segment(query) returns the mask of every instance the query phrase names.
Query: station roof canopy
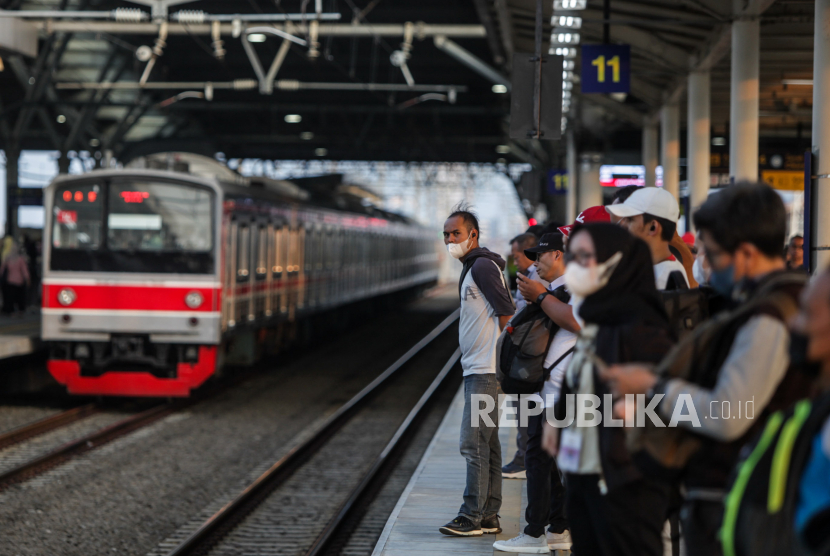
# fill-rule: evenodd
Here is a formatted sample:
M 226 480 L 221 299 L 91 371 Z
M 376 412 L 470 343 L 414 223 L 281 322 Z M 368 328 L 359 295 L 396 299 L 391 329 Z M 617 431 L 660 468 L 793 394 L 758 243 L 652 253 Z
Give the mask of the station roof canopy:
M 318 25 L 309 20 L 317 2 L 305 0 L 142 0 L 138 2 L 97 0 L 0 0 L 0 7 L 26 22 L 18 28 L 39 38 L 37 55 L 0 41 L 0 149 L 112 150 L 121 160 L 159 150 L 188 150 L 205 154 L 276 159 L 426 160 L 492 162 L 499 158 L 552 165 L 562 152 L 561 142 L 509 141 L 508 134 L 510 99 L 500 84 L 510 83 L 512 54 L 533 52 L 536 0 L 325 0 L 319 3 L 323 16 Z M 603 43 L 605 23 L 609 25 L 609 42 L 631 46 L 631 88 L 625 96 L 575 93 L 569 121 L 581 134 L 624 144 L 666 102 L 685 102 L 685 86 L 690 70 L 711 69 L 713 130 L 717 134 L 729 130 L 731 22 L 748 16 L 761 18 L 761 137 L 808 136 L 812 104 L 813 2 L 796 0 L 741 0 L 736 12 L 727 0 L 610 0 L 607 19 L 603 0 L 589 0 L 582 16 L 581 44 Z M 550 47 L 553 0 L 544 0 L 543 52 Z M 167 11 L 165 30 L 159 22 Z

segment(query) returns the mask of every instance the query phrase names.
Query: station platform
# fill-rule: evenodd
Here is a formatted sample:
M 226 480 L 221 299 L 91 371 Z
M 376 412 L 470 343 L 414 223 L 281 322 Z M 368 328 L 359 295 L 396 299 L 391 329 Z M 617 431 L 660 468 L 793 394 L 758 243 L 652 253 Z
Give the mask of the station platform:
M 37 350 L 40 343 L 40 324 L 41 320 L 39 307 L 36 311 L 32 310 L 28 311 L 21 317 L 16 317 L 4 315 L 0 315 L 0 359 L 31 354 Z
M 515 554 L 495 550 L 492 545 L 497 540 L 505 540 L 517 536 L 525 527 L 524 511 L 527 504 L 526 480 L 503 479 L 503 500 L 500 516 L 502 531 L 499 535 L 486 534 L 479 537 L 450 537 L 439 533 L 438 528 L 455 517 L 461 504 L 466 478 L 466 463 L 459 451 L 459 439 L 464 400 L 462 384 L 431 443 L 389 518 L 372 556 L 423 556 L 430 555 L 453 556 L 504 556 Z M 512 427 L 501 427 L 500 438 L 504 462 L 509 461 L 515 452 L 516 429 Z M 570 556 L 570 551 L 551 551 L 552 556 Z

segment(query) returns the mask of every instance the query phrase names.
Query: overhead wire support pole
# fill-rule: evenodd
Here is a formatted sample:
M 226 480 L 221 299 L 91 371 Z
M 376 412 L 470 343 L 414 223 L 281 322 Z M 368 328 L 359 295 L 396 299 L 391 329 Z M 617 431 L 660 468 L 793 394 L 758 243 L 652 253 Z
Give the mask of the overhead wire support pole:
M 537 66 L 534 76 L 533 113 L 533 120 L 534 128 L 531 132 L 531 138 L 542 139 L 541 122 L 541 83 L 542 65 L 543 61 L 542 56 L 543 5 L 541 0 L 536 0 L 535 40 L 535 51 L 532 60 Z
M 604 22 L 603 23 L 603 44 L 610 44 L 610 18 L 611 14 L 610 5 L 610 0 L 604 0 L 603 13 Z

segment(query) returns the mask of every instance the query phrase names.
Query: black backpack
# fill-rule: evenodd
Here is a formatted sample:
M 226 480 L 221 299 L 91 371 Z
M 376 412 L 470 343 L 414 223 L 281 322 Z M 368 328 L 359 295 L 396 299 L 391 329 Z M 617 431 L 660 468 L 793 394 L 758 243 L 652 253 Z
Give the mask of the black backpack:
M 730 489 L 725 501 L 725 511 L 721 536 L 724 556 L 830 555 L 830 542 L 825 540 L 822 546 L 806 547 L 795 531 L 795 513 L 802 474 L 812 450 L 813 441 L 830 414 L 830 396 L 825 396 L 813 402 L 805 399 L 786 412 L 779 411 L 771 415 L 759 437 L 744 448 L 742 458 L 733 475 Z M 823 533 L 818 537 L 827 539 Z
M 511 321 L 503 331 L 497 344 L 497 374 L 503 392 L 507 394 L 531 394 L 540 392 L 552 369 L 574 350 L 569 350 L 550 366 L 545 369 L 544 362 L 553 339 L 559 328 L 544 312 L 538 304 L 528 303 Z M 563 285 L 551 293 L 564 304 L 570 300 L 570 296 L 565 290 Z
M 700 288 L 690 289 L 681 271 L 673 271 L 669 276 L 666 289 L 658 292 L 668 315 L 670 325 L 677 339 L 681 340 L 685 337 L 701 323 L 707 320 L 710 316 L 710 302 L 711 293 L 708 288 Z

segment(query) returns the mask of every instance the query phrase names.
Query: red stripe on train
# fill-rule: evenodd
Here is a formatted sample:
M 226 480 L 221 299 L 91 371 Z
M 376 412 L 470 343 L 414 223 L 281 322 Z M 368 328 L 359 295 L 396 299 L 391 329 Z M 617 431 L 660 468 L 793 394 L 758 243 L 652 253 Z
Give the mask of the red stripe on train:
M 98 285 L 43 285 L 43 308 L 94 309 L 180 311 L 189 311 L 206 312 L 218 310 L 221 302 L 221 290 L 211 288 L 194 288 L 146 286 Z M 71 288 L 78 298 L 67 308 L 58 302 L 58 293 L 65 288 Z M 186 295 L 193 291 L 201 293 L 203 300 L 202 305 L 196 309 L 189 308 L 185 302 Z

